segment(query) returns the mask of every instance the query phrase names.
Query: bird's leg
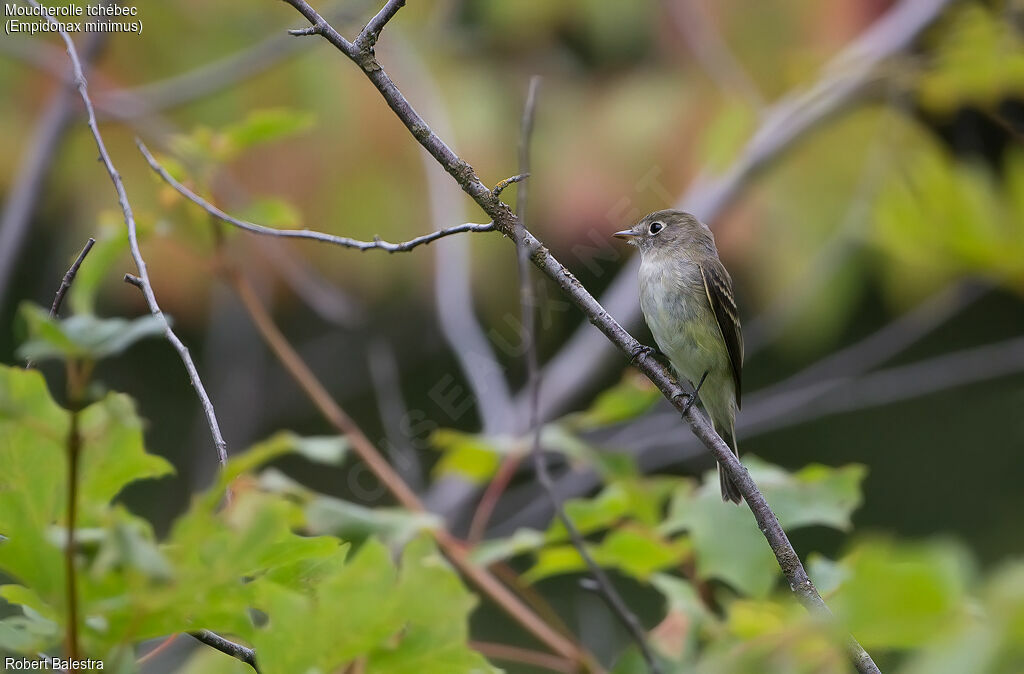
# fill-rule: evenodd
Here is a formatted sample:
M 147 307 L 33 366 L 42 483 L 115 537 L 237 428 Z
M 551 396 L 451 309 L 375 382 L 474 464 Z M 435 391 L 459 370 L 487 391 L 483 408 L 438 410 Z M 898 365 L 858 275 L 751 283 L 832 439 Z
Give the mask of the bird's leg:
M 703 384 L 709 372 L 705 371 L 702 375 L 692 394 L 690 394 L 689 398 L 684 407 L 681 414 L 684 416 L 688 413 L 698 397 L 699 391 Z

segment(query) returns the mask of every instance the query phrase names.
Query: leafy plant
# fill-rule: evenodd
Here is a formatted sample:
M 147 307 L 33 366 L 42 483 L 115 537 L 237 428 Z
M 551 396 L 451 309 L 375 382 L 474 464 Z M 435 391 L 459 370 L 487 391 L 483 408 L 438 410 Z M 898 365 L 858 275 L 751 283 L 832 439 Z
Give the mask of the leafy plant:
M 177 519 L 166 539 L 158 542 L 151 526 L 116 501 L 127 484 L 173 474 L 168 462 L 143 450 L 142 422 L 128 396 L 111 394 L 76 413 L 81 446 L 73 561 L 77 587 L 82 653 L 132 670 L 131 648 L 138 642 L 175 633 L 210 629 L 238 636 L 256 647 L 262 672 L 330 671 L 358 659 L 374 672 L 488 672 L 494 669 L 467 645 L 467 617 L 477 603 L 428 538 L 410 533 L 399 563 L 393 562 L 389 548 L 375 537 L 365 538 L 357 550 L 335 536 L 311 535 L 313 508 L 303 508 L 286 492 L 252 474 L 266 462 L 288 453 L 337 464 L 344 457 L 344 443 L 335 438 L 310 439 L 282 433 L 231 460 L 212 489 L 196 496 L 187 512 Z M 67 448 L 73 414 L 53 401 L 39 372 L 0 366 L 0 534 L 0 570 L 14 581 L 0 587 L 0 597 L 22 611 L 0 621 L 0 649 L 29 656 L 59 646 L 68 627 L 65 535 L 68 491 Z M 376 522 L 375 511 L 363 509 L 363 518 Z M 312 504 L 323 498 L 306 493 Z

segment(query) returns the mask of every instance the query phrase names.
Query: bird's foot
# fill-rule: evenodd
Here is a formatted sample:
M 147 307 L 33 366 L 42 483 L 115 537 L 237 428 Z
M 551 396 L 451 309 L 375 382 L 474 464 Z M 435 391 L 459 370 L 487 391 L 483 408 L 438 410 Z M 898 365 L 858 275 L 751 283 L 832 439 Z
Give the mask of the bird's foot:
M 661 354 L 656 348 L 646 345 L 641 344 L 632 354 L 629 361 L 631 365 L 635 365 L 639 359 L 645 356 L 652 356 L 657 357 Z
M 693 392 L 688 395 L 688 399 L 684 407 L 681 412 L 682 416 L 686 416 L 695 402 L 697 401 L 699 392 L 709 372 L 705 371 L 702 375 Z

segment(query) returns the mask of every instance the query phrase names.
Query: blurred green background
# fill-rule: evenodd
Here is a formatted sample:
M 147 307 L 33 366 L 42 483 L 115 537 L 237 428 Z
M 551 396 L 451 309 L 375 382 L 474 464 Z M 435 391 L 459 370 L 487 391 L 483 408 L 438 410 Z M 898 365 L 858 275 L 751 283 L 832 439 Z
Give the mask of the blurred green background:
M 742 452 L 794 471 L 810 463 L 867 467 L 852 527 L 861 540 L 904 540 L 957 548 L 980 578 L 1024 554 L 1024 340 L 1024 4 L 1008 1 L 956 2 L 906 50 L 878 67 L 869 87 L 775 158 L 710 224 L 732 275 L 748 341 L 740 440 Z M 534 137 L 529 226 L 595 295 L 609 287 L 629 258 L 607 238 L 648 211 L 674 206 L 697 176 L 714 182 L 741 161 L 772 103 L 822 77 L 821 67 L 892 7 L 888 0 L 618 1 L 608 0 L 451 0 L 409 4 L 386 29 L 377 56 L 414 106 L 489 185 L 515 173 L 519 122 L 528 79 L 543 76 Z M 259 340 L 248 318 L 210 268 L 214 245 L 208 218 L 156 179 L 132 144 L 138 135 L 188 184 L 233 214 L 277 227 L 304 227 L 362 239 L 401 240 L 483 215 L 443 176 L 432 175 L 426 156 L 357 69 L 321 39 L 289 39 L 282 30 L 303 25 L 284 3 L 143 2 L 143 35 L 109 35 L 98 47 L 89 88 L 106 116 L 101 129 L 132 197 L 156 294 L 198 362 L 232 451 L 286 428 L 309 435 L 331 432 Z M 406 477 L 436 502 L 457 533 L 466 532 L 479 494 L 432 468 L 441 455 L 427 437 L 438 427 L 499 437 L 523 429 L 489 427 L 478 404 L 454 415 L 437 391 L 472 397 L 475 362 L 495 358 L 512 392 L 524 381 L 518 338 L 515 254 L 499 234 L 474 234 L 395 256 L 227 233 L 227 255 L 249 275 L 284 331 L 339 402 L 374 440 L 415 458 Z M 99 239 L 110 259 L 95 263 L 95 312 L 109 317 L 144 314 L 142 296 L 120 278 L 134 269 L 119 240 L 124 224 L 74 99 L 21 236 L 8 235 L 0 264 L 0 360 L 12 364 L 25 328 L 15 316 L 24 299 L 48 306 L 60 278 L 89 235 Z M 177 477 L 130 487 L 123 500 L 164 532 L 195 490 L 212 481 L 216 461 L 199 408 L 176 355 L 163 340 L 148 340 L 99 366 L 96 379 L 137 399 L 149 449 L 175 465 Z M 5 35 L 0 42 L 0 187 L 9 208 L 57 99 L 65 57 L 56 39 Z M 631 451 L 645 467 L 665 474 L 699 475 L 713 463 L 657 405 L 646 415 L 592 435 L 595 446 Z M 317 490 L 374 506 L 390 502 L 371 476 L 350 464 L 328 470 L 285 458 L 279 467 Z M 559 576 L 540 585 L 589 643 L 617 631 L 596 598 L 579 592 L 574 576 Z M 531 475 L 521 471 L 491 521 L 495 535 L 524 526 L 543 529 L 549 520 Z M 585 320 L 543 283 L 538 325 L 541 362 L 554 358 Z M 891 326 L 850 369 L 811 371 L 794 403 L 771 386 Z M 582 408 L 623 375 L 624 358 L 580 363 L 595 372 L 551 416 Z M 850 549 L 850 537 L 822 525 L 795 532 L 796 549 L 837 557 Z M 357 0 L 319 6 L 345 35 L 354 35 L 376 6 Z M 662 605 L 655 594 L 621 577 L 646 623 L 657 623 Z M 488 607 L 475 616 L 474 630 L 497 641 L 506 626 Z M 165 80 L 235 58 L 235 75 L 203 70 L 195 80 Z M 566 481 L 567 496 L 592 496 L 599 482 Z M 466 359 L 472 330 L 491 346 Z M 424 423 L 400 423 L 395 401 Z M 60 366 L 42 364 L 50 382 L 62 381 Z M 634 335 L 650 344 L 645 326 L 633 323 Z

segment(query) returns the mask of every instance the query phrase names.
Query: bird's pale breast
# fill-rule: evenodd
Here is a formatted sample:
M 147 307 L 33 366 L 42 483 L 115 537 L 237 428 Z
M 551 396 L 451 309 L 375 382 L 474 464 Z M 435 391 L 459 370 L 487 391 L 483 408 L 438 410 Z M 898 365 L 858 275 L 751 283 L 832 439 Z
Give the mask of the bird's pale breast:
M 698 266 L 684 259 L 669 259 L 659 256 L 641 261 L 639 275 L 641 308 L 658 347 L 670 360 L 678 375 L 695 385 L 705 371 L 727 385 L 716 389 L 732 389 L 729 357 L 718 323 L 711 309 Z M 703 388 L 701 398 L 712 414 L 734 404 L 734 391 Z

